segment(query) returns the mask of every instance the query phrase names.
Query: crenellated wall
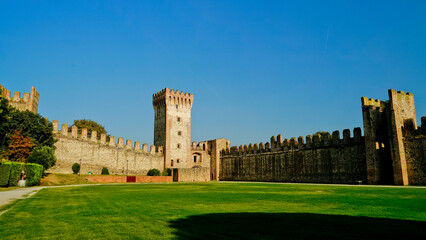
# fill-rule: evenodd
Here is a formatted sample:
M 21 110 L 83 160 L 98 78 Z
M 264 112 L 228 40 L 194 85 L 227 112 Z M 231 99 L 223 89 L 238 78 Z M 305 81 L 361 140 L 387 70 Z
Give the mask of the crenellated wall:
M 100 174 L 103 167 L 107 167 L 110 174 L 114 174 L 145 175 L 149 169 L 156 168 L 162 171 L 164 170 L 163 147 L 156 148 L 153 144 L 148 150 L 148 144 L 141 145 L 137 140 L 133 145 L 131 140 L 124 141 L 122 137 L 118 138 L 118 143 L 114 136 L 110 136 L 108 142 L 105 134 L 98 135 L 94 130 L 89 137 L 86 128 L 80 130 L 74 125 L 69 132 L 68 124 L 62 124 L 62 127 L 59 131 L 58 120 L 52 120 L 53 130 L 58 141 L 55 144 L 56 147 L 55 154 L 57 158 L 57 163 L 54 167 L 50 168 L 48 172 L 55 173 L 73 173 L 71 168 L 74 163 L 81 163 L 81 173 L 86 174 L 90 172 L 94 174 Z
M 19 92 L 14 92 L 14 94 L 12 98 L 11 95 L 11 91 L 5 88 L 1 85 L 0 86 L 1 94 L 9 100 L 9 104 L 13 107 L 21 111 L 25 111 L 27 110 L 36 114 L 37 114 L 38 111 L 39 95 L 34 86 L 31 89 L 31 93 L 24 93 L 23 98 L 21 98 L 21 93 Z
M 409 185 L 426 185 L 426 117 L 421 117 L 421 126 L 414 130 L 414 125 L 408 122 L 405 125 L 402 131 L 403 135 L 403 141 L 405 153 L 406 162 L 407 166 L 407 171 L 409 178 Z
M 366 184 L 366 171 L 364 137 L 361 134 L 361 128 L 355 128 L 353 138 L 347 128 L 343 132 L 343 139 L 341 139 L 339 131 L 335 131 L 332 135 L 318 135 L 295 138 L 287 139 L 282 140 L 282 135 L 272 137 L 270 143 L 251 144 L 237 147 L 236 146 L 229 148 L 222 153 L 220 171 L 220 180 L 253 181 L 301 182 L 324 183 L 345 183 L 352 184 L 361 181 Z

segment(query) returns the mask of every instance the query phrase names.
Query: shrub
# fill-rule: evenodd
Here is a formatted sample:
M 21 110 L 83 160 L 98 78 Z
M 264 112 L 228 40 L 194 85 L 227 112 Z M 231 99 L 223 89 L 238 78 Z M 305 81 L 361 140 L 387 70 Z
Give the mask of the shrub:
M 4 163 L 0 165 L 0 186 L 4 187 L 8 186 L 9 179 L 10 175 L 10 171 L 11 165 L 7 163 Z
M 171 169 L 169 168 L 165 168 L 162 173 L 161 175 L 164 176 L 171 176 Z
M 150 169 L 147 174 L 149 176 L 160 176 L 160 171 L 157 169 Z
M 109 175 L 109 173 L 108 168 L 104 167 L 102 169 L 102 173 L 100 174 L 105 175 Z
M 76 163 L 75 162 L 72 166 L 72 170 L 74 174 L 76 174 L 80 172 L 80 164 Z
M 24 164 L 22 163 L 10 162 L 11 167 L 10 170 L 10 174 L 8 186 L 17 186 L 19 179 L 20 181 L 22 171 L 24 168 Z
M 26 186 L 33 186 L 40 185 L 40 183 L 43 173 L 44 169 L 42 165 L 37 164 L 33 163 L 27 163 L 25 166 L 26 184 Z
M 28 163 L 34 163 L 39 164 L 43 166 L 45 170 L 55 165 L 56 161 L 56 157 L 55 157 L 53 148 L 46 146 L 41 146 L 43 147 L 38 147 L 34 149 L 30 155 L 27 160 Z

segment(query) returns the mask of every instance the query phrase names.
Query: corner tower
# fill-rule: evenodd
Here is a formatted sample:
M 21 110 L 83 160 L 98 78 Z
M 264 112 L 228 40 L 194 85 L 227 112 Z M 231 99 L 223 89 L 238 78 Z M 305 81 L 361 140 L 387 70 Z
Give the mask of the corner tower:
M 31 89 L 31 93 L 24 93 L 23 98 L 20 97 L 22 96 L 20 92 L 14 92 L 13 97 L 11 97 L 11 91 L 5 88 L 0 84 L 1 95 L 8 99 L 10 105 L 20 111 L 29 111 L 35 113 L 36 115 L 38 111 L 39 95 L 39 94 L 33 85 Z
M 159 92 L 154 94 L 153 95 L 153 105 L 155 113 L 154 132 L 154 146 L 164 146 L 164 168 L 184 168 L 189 167 L 191 155 L 191 112 L 193 100 L 193 96 L 192 94 L 171 90 L 168 87 Z

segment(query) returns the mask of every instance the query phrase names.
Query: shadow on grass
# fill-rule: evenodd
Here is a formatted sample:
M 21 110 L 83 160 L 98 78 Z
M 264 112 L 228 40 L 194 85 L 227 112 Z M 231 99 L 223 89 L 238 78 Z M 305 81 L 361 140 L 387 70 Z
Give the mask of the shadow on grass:
M 298 213 L 225 213 L 221 214 L 194 215 L 187 218 L 175 220 L 170 222 L 170 226 L 175 229 L 174 233 L 178 239 L 426 239 L 426 222 L 364 217 L 355 217 L 351 216 Z

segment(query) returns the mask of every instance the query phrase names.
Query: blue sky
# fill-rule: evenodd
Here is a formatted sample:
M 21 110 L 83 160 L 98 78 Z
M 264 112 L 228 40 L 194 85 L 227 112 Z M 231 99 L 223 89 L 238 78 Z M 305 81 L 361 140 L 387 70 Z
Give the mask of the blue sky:
M 426 1 L 157 1 L 0 1 L 0 84 L 12 91 L 28 92 L 33 84 L 40 93 L 39 114 L 63 123 L 71 123 L 75 119 L 88 118 L 103 124 L 111 135 L 148 143 L 153 143 L 154 114 L 152 104 L 152 94 L 167 87 L 195 94 L 192 115 L 192 139 L 198 141 L 224 137 L 230 139 L 233 145 L 266 142 L 272 135 L 283 134 L 284 138 L 303 136 L 319 131 L 342 130 L 346 128 L 362 127 L 361 96 L 388 99 L 387 88 L 414 92 L 418 121 L 426 112 Z

